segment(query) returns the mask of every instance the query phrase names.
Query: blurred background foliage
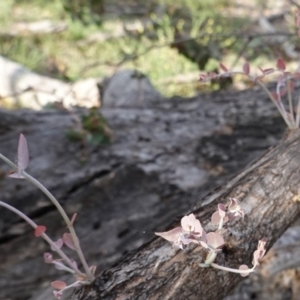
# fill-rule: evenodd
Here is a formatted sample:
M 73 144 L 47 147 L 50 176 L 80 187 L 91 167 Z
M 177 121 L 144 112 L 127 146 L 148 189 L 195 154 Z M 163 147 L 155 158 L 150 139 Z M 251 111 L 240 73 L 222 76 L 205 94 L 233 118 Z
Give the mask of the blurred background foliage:
M 247 0 L 243 1 L 235 0 L 111 0 L 2 0 L 0 4 L 0 54 L 41 74 L 71 82 L 84 78 L 93 77 L 103 78 L 112 76 L 120 68 L 135 68 L 147 75 L 158 90 L 165 96 L 179 95 L 184 96 L 191 96 L 200 90 L 220 89 L 228 86 L 231 82 L 203 87 L 197 82 L 199 71 L 217 71 L 219 60 L 231 68 L 237 67 L 246 59 L 257 65 L 270 65 L 277 56 L 284 56 L 281 48 L 268 41 L 257 24 L 258 17 L 263 13 L 267 13 L 280 19 L 278 30 L 284 33 L 297 49 L 298 40 L 293 33 L 291 14 L 282 13 L 282 9 L 271 1 Z M 48 19 L 54 22 L 63 22 L 65 28 L 55 33 L 32 34 L 25 30 L 15 33 L 14 29 L 20 22 L 34 22 Z M 296 1 L 280 1 L 286 9 L 292 11 L 297 5 Z

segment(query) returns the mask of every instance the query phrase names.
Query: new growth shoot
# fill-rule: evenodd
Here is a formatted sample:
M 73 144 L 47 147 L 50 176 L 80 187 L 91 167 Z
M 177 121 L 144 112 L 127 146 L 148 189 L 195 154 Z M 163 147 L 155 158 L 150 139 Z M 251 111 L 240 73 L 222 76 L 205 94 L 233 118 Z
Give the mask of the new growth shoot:
M 69 232 L 64 233 L 62 237 L 56 241 L 53 241 L 46 233 L 46 227 L 42 225 L 38 225 L 32 220 L 19 210 L 0 200 L 0 205 L 10 210 L 18 215 L 34 228 L 36 237 L 42 237 L 49 245 L 52 251 L 56 253 L 60 258 L 54 259 L 51 253 L 44 253 L 44 259 L 45 263 L 54 265 L 57 269 L 66 271 L 71 273 L 76 277 L 76 281 L 72 284 L 68 286 L 67 284 L 61 281 L 55 281 L 51 284 L 54 289 L 54 295 L 57 299 L 61 299 L 62 293 L 69 288 L 82 285 L 89 284 L 94 280 L 95 266 L 91 266 L 89 267 L 83 254 L 80 246 L 79 239 L 77 236 L 73 225 L 77 215 L 76 212 L 70 219 L 58 201 L 44 185 L 30 175 L 25 170 L 29 164 L 29 155 L 26 138 L 22 133 L 19 138 L 18 153 L 18 162 L 15 164 L 5 156 L 0 153 L 0 159 L 4 160 L 9 166 L 13 168 L 14 172 L 8 176 L 12 178 L 25 179 L 32 183 L 44 193 L 56 207 L 67 226 Z M 84 269 L 84 272 L 80 271 L 75 260 L 72 259 L 67 256 L 62 249 L 63 245 L 75 250 Z
M 251 72 L 250 66 L 248 62 L 245 62 L 241 71 L 230 71 L 224 64 L 220 63 L 220 68 L 223 73 L 219 74 L 212 72 L 205 74 L 200 74 L 200 82 L 207 82 L 216 79 L 238 75 L 242 75 L 247 77 L 253 82 L 259 85 L 263 89 L 274 104 L 287 125 L 291 129 L 299 128 L 300 122 L 300 94 L 293 100 L 294 83 L 300 79 L 300 66 L 296 71 L 292 72 L 286 70 L 286 64 L 282 58 L 278 58 L 275 67 L 263 69 L 259 67 L 260 73 Z M 275 91 L 270 91 L 267 87 L 263 80 L 266 76 L 272 74 L 277 74 L 277 85 Z M 300 36 L 300 8 L 295 12 L 294 19 L 294 24 L 299 38 Z
M 246 265 L 242 265 L 237 269 L 227 267 L 219 265 L 214 262 L 219 252 L 222 251 L 222 247 L 224 246 L 225 242 L 221 234 L 222 233 L 223 225 L 229 221 L 239 218 L 244 218 L 244 212 L 238 200 L 230 197 L 229 203 L 226 206 L 222 204 L 218 204 L 218 209 L 212 216 L 211 223 L 219 228 L 214 232 L 206 233 L 202 227 L 200 221 L 192 214 L 185 216 L 181 219 L 181 227 L 177 227 L 167 232 L 156 232 L 155 234 L 171 242 L 173 245 L 182 249 L 187 245 L 191 243 L 197 244 L 202 247 L 207 251 L 207 255 L 205 261 L 199 263 L 200 266 L 205 268 L 210 267 L 226 271 L 240 274 L 242 276 L 247 276 L 256 269 L 260 261 L 266 252 L 265 248 L 266 240 L 264 239 L 260 240 L 258 244 L 257 249 L 253 254 L 252 268 L 250 268 Z

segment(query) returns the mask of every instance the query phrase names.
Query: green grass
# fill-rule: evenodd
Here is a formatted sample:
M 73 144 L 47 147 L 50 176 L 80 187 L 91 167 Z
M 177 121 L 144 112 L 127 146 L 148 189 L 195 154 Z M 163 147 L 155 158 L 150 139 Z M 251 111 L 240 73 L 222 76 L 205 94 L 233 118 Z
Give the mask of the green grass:
M 163 17 L 159 18 L 153 13 L 149 15 L 157 24 L 157 29 L 153 26 L 143 30 L 141 25 L 136 36 L 130 35 L 120 38 L 88 44 L 82 43 L 95 32 L 111 33 L 122 27 L 124 19 L 119 18 L 107 19 L 103 18 L 102 26 L 91 23 L 85 25 L 77 20 L 71 19 L 70 15 L 65 11 L 61 0 L 46 1 L 42 0 L 6 0 L 0 2 L 0 28 L 4 31 L 10 29 L 13 24 L 23 21 L 29 22 L 47 19 L 66 22 L 69 28 L 65 31 L 57 34 L 46 34 L 38 36 L 23 36 L 11 38 L 0 37 L 0 54 L 14 61 L 18 62 L 39 73 L 73 82 L 77 80 L 89 77 L 109 77 L 120 68 L 135 68 L 147 75 L 158 90 L 167 97 L 175 94 L 183 96 L 190 96 L 195 94 L 197 87 L 194 83 L 188 84 L 164 84 L 164 79 L 186 74 L 197 73 L 198 69 L 197 65 L 178 53 L 176 49 L 170 48 L 168 44 L 172 41 L 175 28 L 186 28 L 192 36 L 198 36 L 204 29 L 207 34 L 197 41 L 205 45 L 212 42 L 209 34 L 221 35 L 240 28 L 244 20 L 223 20 L 218 11 L 230 4 L 230 1 L 220 0 L 204 0 L 199 2 L 192 0 L 181 0 L 175 3 L 169 0 L 157 1 L 163 3 L 169 4 L 168 8 Z M 213 40 L 214 44 L 230 49 L 234 41 L 232 37 L 229 36 L 221 41 L 217 39 Z M 222 59 L 217 48 L 213 46 L 216 58 L 209 61 L 206 68 L 209 71 L 217 66 L 217 59 Z M 178 16 L 178 9 L 185 4 L 184 14 Z M 240 45 L 234 44 L 237 52 Z M 52 71 L 54 65 L 57 71 Z M 152 36 L 146 36 L 150 32 Z

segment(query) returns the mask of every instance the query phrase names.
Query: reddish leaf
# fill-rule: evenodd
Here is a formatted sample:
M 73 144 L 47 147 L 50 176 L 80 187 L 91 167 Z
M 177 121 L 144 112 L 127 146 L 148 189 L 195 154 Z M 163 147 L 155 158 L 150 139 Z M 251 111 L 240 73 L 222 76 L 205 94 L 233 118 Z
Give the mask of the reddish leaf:
M 73 241 L 72 235 L 69 233 L 64 233 L 63 236 L 63 240 L 66 246 L 67 246 L 71 249 L 75 250 L 76 249 Z
M 26 169 L 29 163 L 29 155 L 26 138 L 25 137 L 23 134 L 20 134 L 18 149 L 18 166 L 19 172 Z
M 46 230 L 46 227 L 42 225 L 38 226 L 35 228 L 35 235 L 36 237 L 40 237 Z
M 247 75 L 249 75 L 250 71 L 250 66 L 248 62 L 246 62 L 245 64 L 244 62 L 243 69 L 244 73 Z
M 224 72 L 228 72 L 228 69 L 221 63 L 220 62 L 220 67 Z
M 65 282 L 61 281 L 53 281 L 52 283 L 51 281 L 51 286 L 56 289 L 60 290 L 64 289 L 67 285 Z
M 280 70 L 284 71 L 286 68 L 286 66 L 284 60 L 282 58 L 278 58 L 276 66 L 278 70 Z

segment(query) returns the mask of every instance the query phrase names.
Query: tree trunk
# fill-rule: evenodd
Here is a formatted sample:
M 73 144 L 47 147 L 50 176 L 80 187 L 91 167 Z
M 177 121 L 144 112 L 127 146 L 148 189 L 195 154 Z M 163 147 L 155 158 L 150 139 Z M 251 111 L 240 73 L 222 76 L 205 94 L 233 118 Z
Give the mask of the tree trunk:
M 208 231 L 210 217 L 216 209 L 217 203 L 225 203 L 229 196 L 241 200 L 246 215 L 245 219 L 230 223 L 224 236 L 226 243 L 225 250 L 217 257 L 217 263 L 230 267 L 237 268 L 243 263 L 250 265 L 258 240 L 264 237 L 268 237 L 268 248 L 272 245 L 296 218 L 300 210 L 299 199 L 299 187 L 300 133 L 298 130 L 289 133 L 278 146 L 268 152 L 248 169 L 241 173 L 221 189 L 203 200 L 202 205 L 197 206 L 193 211 Z M 221 299 L 241 280 L 240 276 L 211 268 L 201 268 L 198 263 L 203 262 L 203 251 L 201 247 L 191 246 L 185 251 L 172 248 L 166 241 L 160 238 L 155 238 L 151 243 L 140 248 L 136 253 L 129 255 L 116 266 L 102 273 L 91 287 L 84 288 L 75 294 L 72 300 L 103 299 L 200 299 Z M 171 227 L 179 226 L 178 222 Z
M 239 259 L 248 264 L 259 238 L 270 234 L 270 246 L 292 221 L 297 212 L 297 204 L 290 200 L 296 192 L 292 189 L 297 170 L 297 154 L 292 152 L 297 142 L 291 136 L 257 163 L 257 167 L 251 167 L 232 184 L 216 191 L 209 197 L 203 198 L 212 187 L 225 183 L 238 171 L 279 141 L 284 131 L 284 124 L 267 98 L 260 92 L 251 90 L 243 93 L 231 92 L 201 96 L 191 99 L 170 99 L 146 108 L 108 108 L 101 110 L 114 134 L 114 140 L 110 146 L 88 145 L 85 149 L 80 142 L 70 142 L 64 131 L 75 126 L 74 115 L 64 111 L 47 110 L 42 112 L 22 111 L 8 112 L 0 110 L 0 151 L 11 159 L 15 157 L 19 132 L 23 132 L 27 137 L 31 159 L 28 172 L 42 182 L 60 201 L 69 215 L 78 211 L 75 226 L 80 237 L 82 248 L 90 264 L 97 264 L 99 272 L 114 265 L 124 254 L 137 248 L 152 239 L 155 231 L 160 231 L 176 217 L 182 216 L 193 208 L 206 226 L 215 207 L 211 202 L 224 202 L 231 196 L 242 200 L 247 213 L 245 221 L 230 225 L 228 233 L 232 233 L 232 237 L 225 236 L 234 249 L 217 257 L 220 262 L 236 268 Z M 143 299 L 142 292 L 151 298 L 156 290 L 158 298 L 168 289 L 169 296 L 173 299 L 189 290 L 188 296 L 179 299 L 191 299 L 214 292 L 223 295 L 239 280 L 238 276 L 208 269 L 200 269 L 197 264 L 187 263 L 183 261 L 200 261 L 202 251 L 191 248 L 186 252 L 172 250 L 169 244 L 161 239 L 155 239 L 152 243 L 140 249 L 140 258 L 138 253 L 128 256 L 118 267 L 105 272 L 97 279 L 92 291 L 103 298 L 112 299 L 134 293 L 137 298 Z M 62 279 L 66 281 L 72 278 L 43 263 L 42 254 L 49 251 L 49 247 L 39 239 L 34 238 L 32 230 L 17 217 L 6 210 L 0 208 L 0 299 L 33 300 L 51 299 L 51 288 L 45 289 L 52 280 Z M 56 240 L 67 230 L 53 207 L 44 196 L 26 181 L 4 178 L 8 167 L 1 163 L 1 199 L 15 206 L 29 215 L 39 224 L 46 225 L 48 234 Z M 137 286 L 137 278 L 147 278 L 145 286 Z M 197 281 L 184 282 L 189 278 L 194 278 L 197 272 Z M 237 242 L 237 228 L 241 233 L 241 240 Z M 208 207 L 198 210 L 199 206 L 208 203 Z M 84 164 L 81 160 L 83 154 L 88 158 Z M 161 260 L 155 273 L 152 268 Z M 265 216 L 262 221 L 247 225 Z M 253 205 L 259 205 L 257 210 L 252 211 Z M 203 288 L 200 279 L 208 284 Z M 87 111 L 76 111 L 79 116 Z M 129 268 L 124 279 L 125 266 Z M 215 282 L 209 285 L 216 273 Z M 278 217 L 277 223 L 271 222 Z

